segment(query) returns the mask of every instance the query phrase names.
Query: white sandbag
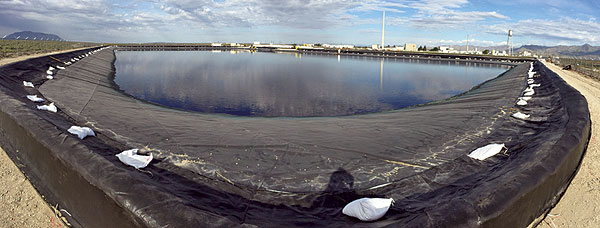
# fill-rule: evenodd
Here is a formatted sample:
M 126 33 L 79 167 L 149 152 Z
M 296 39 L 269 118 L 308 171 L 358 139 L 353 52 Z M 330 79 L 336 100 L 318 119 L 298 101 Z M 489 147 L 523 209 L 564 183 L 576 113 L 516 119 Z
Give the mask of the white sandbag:
M 28 95 L 26 96 L 30 101 L 35 102 L 43 102 L 46 101 L 42 98 L 36 96 L 38 95 Z
M 363 198 L 352 201 L 343 208 L 342 213 L 348 216 L 355 217 L 363 221 L 373 221 L 378 219 L 384 216 L 393 202 L 392 198 L 387 199 L 383 198 Z
M 520 100 L 528 101 L 533 97 L 519 97 Z
M 67 65 L 71 65 L 73 63 L 70 61 L 65 63 Z
M 535 72 L 528 72 L 528 78 L 533 78 L 535 74 Z
M 533 79 L 528 79 L 527 82 L 529 84 L 531 84 L 535 82 L 535 80 Z
M 535 94 L 533 93 L 535 93 L 533 88 L 529 87 L 527 88 L 523 91 L 525 97 L 526 96 L 531 96 Z
M 56 66 L 56 68 L 62 70 L 67 69 L 64 67 L 60 66 Z
M 57 112 L 57 107 L 53 104 L 55 103 L 51 103 L 48 105 L 37 106 L 38 109 L 40 110 L 44 110 L 52 112 Z
M 484 160 L 501 152 L 505 145 L 503 144 L 490 144 L 483 147 L 481 147 L 471 152 L 468 156 L 474 159 L 480 160 Z
M 30 87 L 33 88 L 34 86 L 31 82 L 23 81 L 23 85 L 26 87 Z
M 52 75 L 48 75 L 47 74 L 46 79 L 51 80 L 54 78 Z
M 55 69 L 55 68 L 51 66 L 47 69 L 50 71 L 56 70 Z
M 530 115 L 528 114 L 520 113 L 522 112 L 516 112 L 518 113 L 514 113 L 512 116 L 515 118 L 524 120 L 530 117 Z
M 520 99 L 517 101 L 517 105 L 523 106 L 528 104 L 527 101 Z
M 532 88 L 539 87 L 542 85 L 538 83 L 539 84 L 533 84 L 529 85 L 529 88 L 534 89 Z
M 138 169 L 146 167 L 151 161 L 153 158 L 151 152 L 148 156 L 144 155 L 138 155 L 137 153 L 138 149 L 131 149 L 122 152 L 116 155 L 119 159 L 122 162 L 130 166 L 132 166 Z
M 88 136 L 95 136 L 95 134 L 93 130 L 91 128 L 87 127 L 71 126 L 67 131 L 70 133 L 78 136 L 78 138 L 83 139 Z
M 50 70 L 46 70 L 48 71 L 46 72 L 48 75 L 52 75 L 54 73 Z
M 525 91 L 524 96 L 531 96 L 535 94 L 534 90 L 531 90 L 526 92 Z

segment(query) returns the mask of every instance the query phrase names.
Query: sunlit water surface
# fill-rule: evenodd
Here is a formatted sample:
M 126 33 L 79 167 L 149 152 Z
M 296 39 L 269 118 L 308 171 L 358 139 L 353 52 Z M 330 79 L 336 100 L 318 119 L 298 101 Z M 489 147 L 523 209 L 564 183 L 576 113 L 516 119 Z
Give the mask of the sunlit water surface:
M 115 82 L 123 91 L 140 99 L 174 108 L 207 113 L 221 113 L 244 116 L 334 116 L 371 113 L 392 110 L 443 99 L 459 94 L 506 71 L 508 67 L 499 65 L 404 59 L 384 59 L 369 57 L 322 55 L 311 55 L 292 53 L 279 53 L 223 51 L 117 51 L 115 65 L 116 69 Z

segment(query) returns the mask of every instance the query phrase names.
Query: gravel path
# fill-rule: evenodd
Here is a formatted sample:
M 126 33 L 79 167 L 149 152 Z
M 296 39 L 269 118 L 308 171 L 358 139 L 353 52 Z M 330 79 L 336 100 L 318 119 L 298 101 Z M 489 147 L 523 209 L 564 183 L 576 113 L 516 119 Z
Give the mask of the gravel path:
M 600 147 L 598 141 L 600 138 L 600 131 L 598 130 L 600 118 L 600 81 L 589 78 L 572 71 L 562 70 L 561 68 L 550 63 L 543 63 L 549 68 L 558 74 L 570 85 L 578 90 L 586 97 L 591 114 L 592 128 L 590 141 L 584 158 L 579 171 L 568 188 L 566 192 L 557 205 L 551 210 L 546 218 L 538 226 L 538 228 L 544 228 L 553 227 L 562 228 L 599 227 L 600 221 Z

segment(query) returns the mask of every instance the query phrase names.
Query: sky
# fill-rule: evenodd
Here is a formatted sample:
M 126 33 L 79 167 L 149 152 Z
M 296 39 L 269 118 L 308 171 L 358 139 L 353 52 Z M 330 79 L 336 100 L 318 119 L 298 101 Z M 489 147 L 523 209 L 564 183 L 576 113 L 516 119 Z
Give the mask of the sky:
M 448 45 L 465 45 L 468 36 L 470 45 L 485 46 L 506 45 L 508 29 L 513 29 L 513 42 L 515 46 L 530 44 L 551 46 L 560 45 L 578 45 L 589 44 L 600 47 L 600 23 L 596 17 L 600 16 L 600 0 L 482 0 L 476 1 L 460 0 L 241 0 L 81 0 L 0 0 L 0 36 L 24 30 L 56 34 L 67 40 L 103 42 L 230 42 L 319 43 L 369 45 L 381 42 L 382 11 L 386 11 L 385 45 L 401 45 L 408 43 L 431 46 Z

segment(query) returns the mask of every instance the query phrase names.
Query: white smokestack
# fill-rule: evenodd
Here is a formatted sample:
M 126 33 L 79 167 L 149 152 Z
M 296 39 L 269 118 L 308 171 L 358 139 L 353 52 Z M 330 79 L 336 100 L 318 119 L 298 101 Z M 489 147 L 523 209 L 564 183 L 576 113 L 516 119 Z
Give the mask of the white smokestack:
M 381 45 L 382 50 L 385 46 L 384 45 L 384 40 L 385 24 L 385 10 L 383 10 L 383 15 L 382 30 Z

